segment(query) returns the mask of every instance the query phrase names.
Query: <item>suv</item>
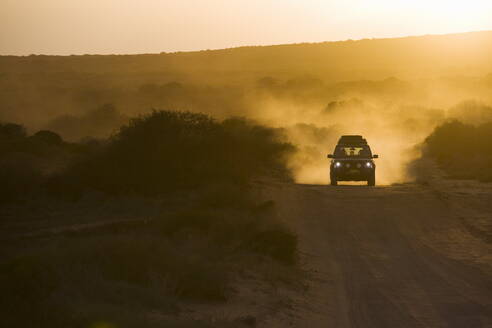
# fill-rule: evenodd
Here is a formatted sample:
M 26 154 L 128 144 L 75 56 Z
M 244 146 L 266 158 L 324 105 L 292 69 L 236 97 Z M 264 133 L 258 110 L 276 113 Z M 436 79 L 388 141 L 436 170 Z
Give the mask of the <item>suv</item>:
M 376 166 L 373 159 L 378 158 L 378 155 L 372 155 L 371 150 L 366 140 L 362 136 L 356 135 L 347 135 L 341 137 L 336 146 L 333 154 L 329 154 L 327 157 L 332 159 L 330 167 L 330 175 L 331 185 L 336 186 L 339 181 L 366 181 L 369 186 L 375 186 L 375 172 Z

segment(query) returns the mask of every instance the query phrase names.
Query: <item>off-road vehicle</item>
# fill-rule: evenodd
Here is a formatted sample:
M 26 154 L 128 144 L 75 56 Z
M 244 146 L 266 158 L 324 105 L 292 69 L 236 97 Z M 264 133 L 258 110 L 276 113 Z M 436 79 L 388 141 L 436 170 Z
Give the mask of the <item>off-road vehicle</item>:
M 373 159 L 378 158 L 378 155 L 373 155 L 366 139 L 359 135 L 346 135 L 340 137 L 333 153 L 326 156 L 331 159 L 330 170 L 330 177 L 331 185 L 336 186 L 339 181 L 366 181 L 369 186 L 375 186 L 375 174 L 376 166 Z

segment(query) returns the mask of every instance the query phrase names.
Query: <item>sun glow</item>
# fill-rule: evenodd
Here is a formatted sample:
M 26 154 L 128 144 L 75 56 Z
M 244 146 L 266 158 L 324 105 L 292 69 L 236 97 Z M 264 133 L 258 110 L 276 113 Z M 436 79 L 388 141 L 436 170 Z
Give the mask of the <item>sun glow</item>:
M 421 27 L 426 28 L 429 32 L 433 31 L 446 33 L 453 32 L 462 32 L 472 30 L 479 30 L 489 28 L 492 20 L 492 2 L 481 0 L 462 1 L 448 0 L 416 0 L 412 1 L 394 0 L 376 0 L 367 2 L 366 7 L 373 7 L 373 14 L 384 22 L 384 20 L 399 22 L 403 26 L 410 24 L 414 24 L 417 29 Z M 399 26 L 395 24 L 394 28 L 397 30 Z
M 476 0 L 461 1 L 449 0 L 351 0 L 347 1 L 307 0 L 214 0 L 204 1 L 188 0 L 172 1 L 150 0 L 146 1 L 126 0 L 45 0 L 41 1 L 23 0 L 0 0 L 2 7 L 0 14 L 0 54 L 19 54 L 42 53 L 48 54 L 113 53 L 135 53 L 226 48 L 247 45 L 262 45 L 354 39 L 453 33 L 492 29 L 492 1 Z

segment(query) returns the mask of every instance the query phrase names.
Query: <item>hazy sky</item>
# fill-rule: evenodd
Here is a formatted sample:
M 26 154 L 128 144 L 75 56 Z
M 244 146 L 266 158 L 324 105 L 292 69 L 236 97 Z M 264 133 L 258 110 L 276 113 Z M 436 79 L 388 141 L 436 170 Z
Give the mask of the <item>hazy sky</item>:
M 246 45 L 259 45 L 384 37 L 461 32 L 480 30 L 492 30 L 492 0 L 461 0 L 349 0 L 341 1 L 319 0 L 98 0 L 0 0 L 0 54 L 23 54 L 148 53 L 224 48 Z

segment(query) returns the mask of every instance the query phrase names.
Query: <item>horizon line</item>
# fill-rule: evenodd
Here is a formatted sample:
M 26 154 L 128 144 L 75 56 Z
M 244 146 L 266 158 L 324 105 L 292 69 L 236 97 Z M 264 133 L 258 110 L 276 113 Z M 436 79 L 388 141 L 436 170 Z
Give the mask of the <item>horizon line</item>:
M 306 45 L 312 45 L 330 43 L 358 42 L 361 41 L 394 40 L 412 38 L 434 37 L 445 36 L 451 36 L 467 34 L 482 33 L 492 33 L 492 29 L 488 30 L 477 30 L 461 32 L 443 33 L 434 33 L 414 35 L 406 35 L 391 37 L 367 37 L 356 39 L 343 39 L 319 41 L 310 41 L 286 43 L 270 44 L 246 45 L 236 46 L 221 48 L 212 48 L 192 50 L 183 50 L 154 52 L 124 53 L 101 53 L 57 54 L 47 54 L 43 53 L 37 54 L 34 53 L 22 55 L 4 54 L 0 54 L 0 57 L 34 57 L 38 56 L 51 57 L 103 56 L 129 56 L 162 55 L 168 55 L 189 53 L 212 52 L 226 51 L 231 50 L 249 48 L 261 48 L 287 46 Z

